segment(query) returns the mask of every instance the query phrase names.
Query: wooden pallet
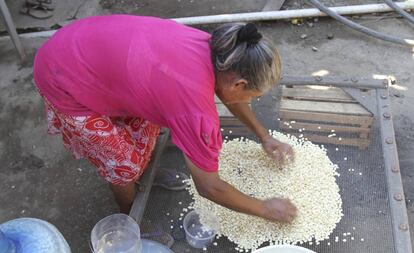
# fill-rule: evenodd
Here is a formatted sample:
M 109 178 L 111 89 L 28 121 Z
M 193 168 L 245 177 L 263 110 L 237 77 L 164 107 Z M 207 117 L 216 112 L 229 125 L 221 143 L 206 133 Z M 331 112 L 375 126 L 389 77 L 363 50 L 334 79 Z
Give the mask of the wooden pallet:
M 252 135 L 251 131 L 241 122 L 234 116 L 220 100 L 216 97 L 215 96 L 215 101 L 217 109 L 220 119 L 220 126 L 222 131 L 222 135 L 225 136 L 235 137 L 242 136 L 247 136 Z
M 281 131 L 290 133 L 294 135 L 303 137 L 317 143 L 325 143 L 341 145 L 357 146 L 362 149 L 366 148 L 370 144 L 371 132 L 371 128 L 373 121 L 373 114 L 361 105 L 354 99 L 340 88 L 303 86 L 299 87 L 287 87 L 283 86 L 279 112 L 280 124 Z

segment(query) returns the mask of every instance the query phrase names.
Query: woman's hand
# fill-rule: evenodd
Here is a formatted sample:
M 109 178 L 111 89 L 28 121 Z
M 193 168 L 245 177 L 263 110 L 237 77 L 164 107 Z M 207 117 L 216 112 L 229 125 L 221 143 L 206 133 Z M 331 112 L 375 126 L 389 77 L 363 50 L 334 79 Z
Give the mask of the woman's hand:
M 297 209 L 288 199 L 274 198 L 272 198 L 264 201 L 263 210 L 264 208 L 262 217 L 269 220 L 279 222 L 290 222 L 296 217 Z
M 292 221 L 296 214 L 296 207 L 287 199 L 274 198 L 266 200 L 257 199 L 241 192 L 229 184 L 221 180 L 217 172 L 206 172 L 199 168 L 190 160 L 185 156 L 186 163 L 191 174 L 197 190 L 200 195 L 216 203 L 235 211 L 260 217 L 273 221 L 282 222 L 288 222 Z
M 294 154 L 293 150 L 290 145 L 287 144 L 282 142 L 278 141 L 271 136 L 269 135 L 268 135 L 260 139 L 262 143 L 263 148 L 268 155 L 270 157 L 277 163 L 281 165 L 283 165 L 287 158 L 288 159 L 294 160 Z

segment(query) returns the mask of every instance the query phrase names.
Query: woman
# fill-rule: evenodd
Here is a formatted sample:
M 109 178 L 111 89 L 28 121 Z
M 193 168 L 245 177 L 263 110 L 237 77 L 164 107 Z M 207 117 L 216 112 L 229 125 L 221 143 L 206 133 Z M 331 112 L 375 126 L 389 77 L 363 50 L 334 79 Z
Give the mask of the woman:
M 280 61 L 277 51 L 262 36 L 253 24 L 227 24 L 216 29 L 212 35 L 171 21 L 156 18 L 121 15 L 108 16 L 92 17 L 77 21 L 61 29 L 39 49 L 35 59 L 34 74 L 36 84 L 45 101 L 48 113 L 49 133 L 62 135 L 65 146 L 70 149 L 76 158 L 85 157 L 97 167 L 99 174 L 109 182 L 121 212 L 128 213 L 135 196 L 135 185 L 148 163 L 161 126 L 170 128 L 172 135 L 172 140 L 184 153 L 187 166 L 198 190 L 201 195 L 219 204 L 234 210 L 276 221 L 289 222 L 295 215 L 296 209 L 287 199 L 260 200 L 247 196 L 220 179 L 218 172 L 218 158 L 222 143 L 218 115 L 214 101 L 215 93 L 235 116 L 247 125 L 257 136 L 267 154 L 280 163 L 286 155 L 293 155 L 290 146 L 273 139 L 255 117 L 247 103 L 253 98 L 261 95 L 275 85 L 280 77 Z

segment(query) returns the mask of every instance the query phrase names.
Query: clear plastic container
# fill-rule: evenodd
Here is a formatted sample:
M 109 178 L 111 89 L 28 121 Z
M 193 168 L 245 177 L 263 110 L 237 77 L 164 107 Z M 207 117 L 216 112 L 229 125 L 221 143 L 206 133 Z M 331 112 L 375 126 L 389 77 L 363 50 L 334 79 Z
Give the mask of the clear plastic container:
M 291 245 L 274 245 L 272 246 L 264 247 L 252 252 L 253 253 L 317 253 L 313 251 L 302 247 Z
M 216 234 L 216 230 L 206 230 L 200 222 L 198 214 L 193 210 L 186 215 L 184 219 L 183 224 L 186 235 L 186 239 L 189 244 L 193 247 L 199 249 L 207 247 L 212 243 Z M 214 216 L 209 218 L 217 220 Z M 218 220 L 217 223 L 218 225 Z
M 132 218 L 127 215 L 123 214 L 114 214 L 100 220 L 94 227 L 91 233 L 91 241 L 93 252 L 98 253 L 142 253 L 142 243 L 140 237 L 140 230 L 138 224 Z

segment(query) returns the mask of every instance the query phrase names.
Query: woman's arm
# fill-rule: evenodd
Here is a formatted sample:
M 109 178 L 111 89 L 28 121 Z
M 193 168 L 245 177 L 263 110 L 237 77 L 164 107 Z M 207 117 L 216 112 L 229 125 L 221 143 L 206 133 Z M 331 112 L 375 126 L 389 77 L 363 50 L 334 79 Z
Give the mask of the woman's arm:
M 225 106 L 229 109 L 231 113 L 235 116 L 251 130 L 258 138 L 260 140 L 269 136 L 268 132 L 257 119 L 254 113 L 251 109 L 248 103 L 234 103 L 232 104 L 225 104 Z
M 235 116 L 251 130 L 257 137 L 261 142 L 266 153 L 276 161 L 276 162 L 283 163 L 285 157 L 288 156 L 294 159 L 294 154 L 292 148 L 288 144 L 278 141 L 271 137 L 266 129 L 262 125 L 258 120 L 248 104 L 246 103 L 236 103 L 232 104 L 225 104 L 232 114 Z
M 260 217 L 274 221 L 285 222 L 290 222 L 296 216 L 296 207 L 286 199 L 273 198 L 268 200 L 260 200 L 246 195 L 239 191 L 231 185 L 220 179 L 218 173 L 205 172 L 192 163 L 187 157 L 185 157 L 187 166 L 189 169 L 198 192 L 202 196 L 216 203 L 235 211 L 244 213 Z

